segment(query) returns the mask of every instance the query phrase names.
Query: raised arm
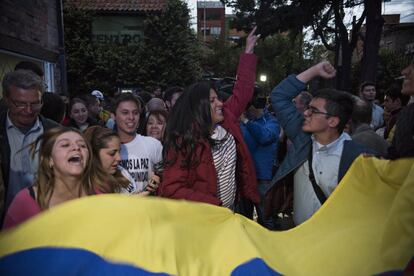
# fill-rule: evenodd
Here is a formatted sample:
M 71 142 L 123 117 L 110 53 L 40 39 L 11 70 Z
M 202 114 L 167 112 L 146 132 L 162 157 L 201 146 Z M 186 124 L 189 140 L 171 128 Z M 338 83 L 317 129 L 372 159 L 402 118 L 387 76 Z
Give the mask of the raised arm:
M 253 95 L 255 78 L 256 78 L 256 65 L 257 61 L 256 57 L 253 52 L 258 39 L 260 38 L 260 35 L 255 35 L 256 28 L 255 26 L 248 36 L 246 40 L 246 44 L 245 53 L 241 55 L 239 62 L 237 74 L 237 79 L 233 89 L 233 94 L 225 103 L 225 108 L 229 110 L 235 117 L 235 118 L 239 118 L 244 111 L 248 103 L 251 99 Z
M 256 25 L 249 34 L 246 40 L 246 44 L 245 53 L 248 54 L 253 54 L 254 52 L 254 48 L 257 42 L 260 37 L 260 34 L 255 35 L 255 33 L 257 29 Z
M 299 135 L 303 135 L 302 128 L 303 120 L 303 116 L 296 108 L 292 101 L 300 92 L 306 88 L 306 84 L 315 77 L 330 78 L 335 77 L 336 71 L 332 65 L 328 61 L 324 61 L 313 66 L 296 76 L 295 75 L 291 75 L 276 86 L 273 90 L 271 96 L 272 104 L 277 118 L 289 139 L 294 140 Z
M 336 73 L 336 71 L 334 67 L 327 61 L 323 61 L 311 67 L 298 75 L 297 74 L 297 79 L 303 83 L 307 83 L 311 80 L 316 77 L 321 77 L 327 79 L 329 79 L 335 77 Z

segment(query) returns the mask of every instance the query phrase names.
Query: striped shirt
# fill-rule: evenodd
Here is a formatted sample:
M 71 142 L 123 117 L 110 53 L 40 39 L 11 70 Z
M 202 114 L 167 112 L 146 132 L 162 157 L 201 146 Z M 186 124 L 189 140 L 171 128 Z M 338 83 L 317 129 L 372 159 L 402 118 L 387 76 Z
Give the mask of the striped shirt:
M 214 131 L 211 137 L 215 142 L 215 144 L 212 148 L 212 152 L 214 164 L 216 170 L 217 176 L 217 185 L 218 197 L 222 202 L 222 206 L 232 209 L 234 204 L 236 191 L 236 183 L 235 179 L 236 165 L 236 161 L 237 157 L 235 140 L 233 136 L 220 126 L 217 126 Z

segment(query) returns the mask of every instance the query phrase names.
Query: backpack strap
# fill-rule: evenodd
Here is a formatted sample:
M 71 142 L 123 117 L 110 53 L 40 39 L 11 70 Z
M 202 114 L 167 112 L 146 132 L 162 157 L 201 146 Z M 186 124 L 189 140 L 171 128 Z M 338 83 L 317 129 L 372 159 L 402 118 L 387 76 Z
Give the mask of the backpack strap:
M 311 183 L 315 193 L 321 204 L 321 205 L 325 202 L 327 198 L 323 192 L 320 187 L 316 182 L 314 174 L 312 167 L 312 146 L 311 148 L 308 160 L 309 172 L 309 179 Z

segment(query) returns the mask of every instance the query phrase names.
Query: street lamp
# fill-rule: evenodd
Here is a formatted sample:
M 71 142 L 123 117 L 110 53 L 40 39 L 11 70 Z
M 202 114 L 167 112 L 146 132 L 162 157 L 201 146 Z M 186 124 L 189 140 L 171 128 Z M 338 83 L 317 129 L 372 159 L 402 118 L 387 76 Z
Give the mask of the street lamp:
M 261 74 L 259 79 L 260 79 L 261 82 L 266 82 L 267 80 L 267 75 L 263 74 Z

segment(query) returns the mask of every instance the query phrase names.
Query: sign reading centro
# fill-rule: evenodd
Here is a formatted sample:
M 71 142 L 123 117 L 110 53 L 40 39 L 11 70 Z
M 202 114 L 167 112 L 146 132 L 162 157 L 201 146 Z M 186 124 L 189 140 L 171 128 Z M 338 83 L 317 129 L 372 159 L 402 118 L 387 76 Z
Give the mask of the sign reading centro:
M 143 36 L 142 32 L 130 32 L 126 33 L 112 32 L 101 32 L 99 33 L 94 33 L 92 36 L 92 40 L 99 43 L 106 44 L 121 44 L 126 45 L 135 44 L 139 44 Z

